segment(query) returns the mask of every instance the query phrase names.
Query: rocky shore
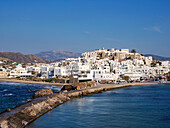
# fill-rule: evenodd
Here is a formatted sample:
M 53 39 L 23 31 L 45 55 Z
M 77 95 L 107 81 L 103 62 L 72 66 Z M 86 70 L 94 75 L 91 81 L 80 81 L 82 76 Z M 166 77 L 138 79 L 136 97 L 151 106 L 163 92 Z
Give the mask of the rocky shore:
M 93 94 L 100 93 L 103 91 L 105 91 L 120 88 L 133 86 L 138 85 L 144 85 L 159 84 L 158 83 L 151 83 L 133 83 L 116 85 L 112 84 L 114 85 L 101 84 L 94 87 L 78 90 L 54 94 L 49 96 L 41 97 L 34 99 L 26 103 L 16 107 L 12 109 L 8 109 L 8 110 L 0 114 L 0 128 L 23 128 L 36 119 L 42 115 L 46 113 L 59 105 L 71 100 L 71 99 L 79 97 Z

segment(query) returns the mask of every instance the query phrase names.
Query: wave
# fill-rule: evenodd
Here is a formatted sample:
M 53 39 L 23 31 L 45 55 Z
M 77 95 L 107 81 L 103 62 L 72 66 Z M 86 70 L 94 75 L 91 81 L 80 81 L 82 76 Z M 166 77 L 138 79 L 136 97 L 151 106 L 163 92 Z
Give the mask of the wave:
M 43 88 L 46 88 L 54 90 L 61 90 L 61 88 L 60 87 L 52 86 L 46 86 Z
M 15 94 L 10 93 L 8 94 L 3 95 L 6 96 L 11 96 Z
M 0 91 L 1 92 L 5 92 L 9 90 L 5 89 L 3 90 Z

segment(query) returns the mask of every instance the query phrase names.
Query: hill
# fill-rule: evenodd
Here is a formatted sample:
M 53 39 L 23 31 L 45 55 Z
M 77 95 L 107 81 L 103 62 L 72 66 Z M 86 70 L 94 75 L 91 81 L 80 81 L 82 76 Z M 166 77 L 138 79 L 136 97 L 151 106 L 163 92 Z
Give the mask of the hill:
M 0 57 L 0 61 L 13 61 L 7 58 L 1 57 Z
M 0 52 L 0 57 L 3 58 L 11 60 L 15 62 L 22 63 L 45 63 L 48 61 L 46 60 L 45 60 L 38 56 L 34 55 L 30 54 L 32 55 L 24 55 L 20 53 L 8 52 Z
M 164 61 L 170 61 L 170 57 L 164 57 L 156 55 L 150 54 L 145 54 L 143 55 L 147 57 L 148 56 L 152 56 L 155 60 Z
M 51 61 L 59 60 L 68 58 L 77 57 L 78 57 L 82 54 L 80 53 L 72 52 L 59 49 L 56 50 L 48 51 L 37 53 L 39 54 L 34 54 L 44 59 Z

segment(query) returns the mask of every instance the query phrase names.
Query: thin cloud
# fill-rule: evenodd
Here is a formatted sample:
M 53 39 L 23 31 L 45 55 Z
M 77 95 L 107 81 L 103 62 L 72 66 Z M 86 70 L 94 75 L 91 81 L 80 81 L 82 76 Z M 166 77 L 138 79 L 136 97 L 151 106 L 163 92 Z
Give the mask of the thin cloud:
M 120 40 L 113 38 L 105 38 L 104 40 L 117 42 L 120 42 Z
M 85 34 L 90 34 L 92 33 L 88 31 L 84 31 Z
M 162 33 L 162 32 L 158 26 L 154 26 L 153 29 L 158 32 Z
M 162 33 L 161 29 L 157 26 L 154 26 L 150 28 L 144 28 L 144 30 L 151 31 L 155 31 L 161 33 Z

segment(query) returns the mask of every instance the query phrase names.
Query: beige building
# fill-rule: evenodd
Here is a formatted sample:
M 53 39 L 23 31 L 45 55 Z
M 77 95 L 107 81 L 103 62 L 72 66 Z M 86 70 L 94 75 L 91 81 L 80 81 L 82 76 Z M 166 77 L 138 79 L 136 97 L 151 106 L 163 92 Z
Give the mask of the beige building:
M 129 49 L 120 49 L 121 52 L 129 53 Z
M 7 78 L 8 77 L 8 73 L 4 71 L 0 71 L 0 78 Z

